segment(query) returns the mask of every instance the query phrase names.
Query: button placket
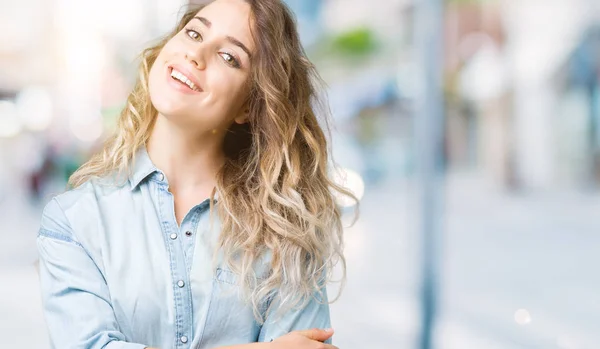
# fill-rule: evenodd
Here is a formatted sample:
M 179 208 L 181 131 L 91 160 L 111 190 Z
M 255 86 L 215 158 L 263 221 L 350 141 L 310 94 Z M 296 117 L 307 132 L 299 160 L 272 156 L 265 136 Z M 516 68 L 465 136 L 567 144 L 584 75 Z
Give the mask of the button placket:
M 187 348 L 188 336 L 193 334 L 192 324 L 193 322 L 191 304 L 191 291 L 188 287 L 184 288 L 188 275 L 187 271 L 185 253 L 182 239 L 178 239 L 180 232 L 174 214 L 174 203 L 172 194 L 168 190 L 164 182 L 159 188 L 159 193 L 161 193 L 160 215 L 162 220 L 169 223 L 164 225 L 167 234 L 165 242 L 169 245 L 167 247 L 171 264 L 171 274 L 175 296 L 175 322 L 176 340 L 181 344 L 176 348 Z M 159 177 L 164 180 L 164 176 Z
M 188 218 L 187 216 L 180 228 L 179 232 L 182 237 L 180 241 L 184 249 L 185 257 L 187 262 L 186 266 L 190 271 L 192 267 L 194 250 L 195 241 L 194 237 L 197 236 L 195 232 L 197 228 L 199 220 L 201 219 L 202 212 L 201 207 L 197 204 L 190 212 Z

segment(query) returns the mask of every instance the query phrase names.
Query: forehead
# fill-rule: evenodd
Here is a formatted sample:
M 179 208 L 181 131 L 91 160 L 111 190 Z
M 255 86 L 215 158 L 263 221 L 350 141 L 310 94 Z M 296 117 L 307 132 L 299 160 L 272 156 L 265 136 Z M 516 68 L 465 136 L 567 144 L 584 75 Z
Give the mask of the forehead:
M 249 50 L 254 50 L 254 45 L 251 32 L 252 19 L 250 6 L 246 1 L 240 0 L 217 0 L 212 2 L 197 13 L 196 16 L 208 19 L 212 24 L 210 28 L 210 32 L 216 35 L 229 36 L 239 40 L 247 46 Z

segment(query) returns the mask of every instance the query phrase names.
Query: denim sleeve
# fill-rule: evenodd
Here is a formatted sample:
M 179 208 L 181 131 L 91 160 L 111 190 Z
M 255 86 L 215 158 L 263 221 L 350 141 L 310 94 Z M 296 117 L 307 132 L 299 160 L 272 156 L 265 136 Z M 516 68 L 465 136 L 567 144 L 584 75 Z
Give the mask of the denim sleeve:
M 125 342 L 125 337 L 120 331 L 111 304 L 108 288 L 101 272 L 82 246 L 73 235 L 67 219 L 57 200 L 55 198 L 45 207 L 37 240 L 39 259 L 40 281 L 44 313 L 50 336 L 51 347 L 57 349 L 144 349 L 145 345 Z
M 292 310 L 277 317 L 276 304 L 272 304 L 273 310 L 264 323 L 261 329 L 258 340 L 260 342 L 269 342 L 292 331 L 316 328 L 325 329 L 331 327 L 330 313 L 327 293 L 325 285 L 320 292 L 316 292 L 310 300 L 304 307 Z M 331 345 L 331 338 L 324 342 Z

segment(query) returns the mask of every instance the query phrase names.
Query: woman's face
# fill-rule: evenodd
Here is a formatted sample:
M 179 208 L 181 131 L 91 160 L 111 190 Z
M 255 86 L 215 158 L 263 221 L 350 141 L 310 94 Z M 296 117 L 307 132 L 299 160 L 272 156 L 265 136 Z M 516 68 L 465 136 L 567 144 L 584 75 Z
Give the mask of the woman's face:
M 250 6 L 244 0 L 217 0 L 200 10 L 192 20 L 164 46 L 150 70 L 149 77 L 149 89 L 151 101 L 159 113 L 171 121 L 185 127 L 190 127 L 199 131 L 226 130 L 232 122 L 245 123 L 244 103 L 249 92 L 247 81 L 250 74 L 250 57 L 254 51 L 254 45 L 251 34 Z

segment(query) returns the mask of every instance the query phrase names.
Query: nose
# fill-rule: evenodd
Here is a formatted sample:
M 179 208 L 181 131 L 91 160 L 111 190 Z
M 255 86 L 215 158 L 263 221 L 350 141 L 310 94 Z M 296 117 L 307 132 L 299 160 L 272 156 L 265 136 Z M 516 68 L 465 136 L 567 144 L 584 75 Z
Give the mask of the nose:
M 203 56 L 201 52 L 190 52 L 185 54 L 185 59 L 198 69 L 203 71 L 206 67 L 205 58 L 204 60 Z

